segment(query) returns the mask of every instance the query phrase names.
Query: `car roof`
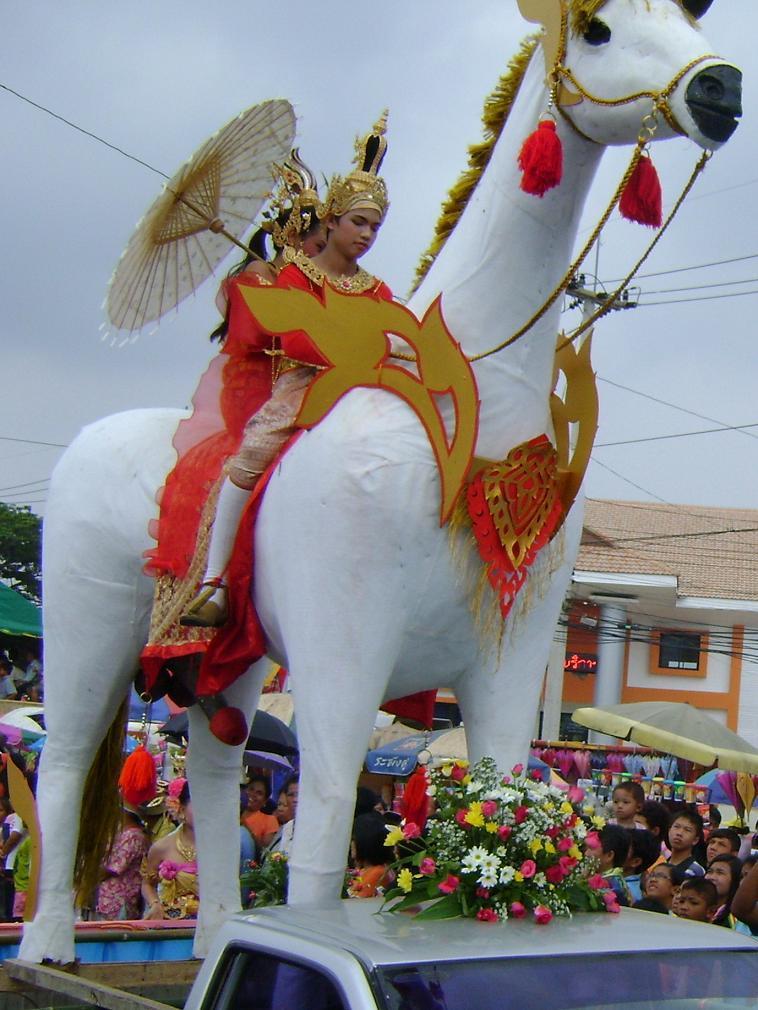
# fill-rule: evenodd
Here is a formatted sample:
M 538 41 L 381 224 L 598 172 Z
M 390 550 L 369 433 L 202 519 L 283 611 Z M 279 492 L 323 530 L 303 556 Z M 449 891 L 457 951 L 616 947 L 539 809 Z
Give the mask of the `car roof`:
M 756 942 L 749 937 L 712 925 L 677 919 L 658 913 L 623 908 L 619 914 L 585 913 L 569 917 L 557 917 L 544 927 L 523 919 L 496 924 L 461 918 L 438 921 L 420 921 L 406 913 L 380 912 L 382 899 L 352 899 L 317 908 L 283 906 L 266 908 L 237 916 L 238 940 L 245 942 L 246 926 L 263 926 L 269 934 L 280 933 L 317 943 L 321 946 L 350 951 L 366 964 L 385 965 L 508 957 L 609 952 L 635 952 L 721 948 L 742 948 L 756 950 Z

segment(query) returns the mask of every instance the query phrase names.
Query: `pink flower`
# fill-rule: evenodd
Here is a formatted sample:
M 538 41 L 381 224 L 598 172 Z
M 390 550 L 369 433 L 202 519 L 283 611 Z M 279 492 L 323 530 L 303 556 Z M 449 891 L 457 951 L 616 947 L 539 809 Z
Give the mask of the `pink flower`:
M 181 777 L 177 777 L 169 782 L 167 789 L 168 796 L 172 798 L 178 798 L 182 791 L 187 780 Z
M 535 781 L 542 781 L 542 774 L 540 770 L 536 769 L 530 773 L 530 777 Z
M 587 879 L 588 886 L 595 890 L 605 890 L 607 885 L 606 879 L 600 874 L 594 874 Z
M 552 826 L 546 830 L 546 835 L 551 839 L 555 839 L 560 833 L 561 829 L 556 826 Z
M 524 770 L 524 766 L 523 763 L 519 763 L 512 767 L 512 773 L 514 776 L 518 776 L 522 774 Z
M 438 885 L 438 889 L 445 894 L 452 894 L 457 890 L 460 884 L 459 878 L 451 874 L 449 874 L 445 880 Z
M 520 871 L 525 879 L 530 879 L 537 873 L 537 866 L 534 860 L 528 859 L 523 862 L 520 867 Z
M 607 890 L 602 894 L 602 898 L 607 908 L 610 909 L 610 907 L 617 904 L 617 896 L 613 890 Z
M 548 882 L 554 884 L 560 884 L 564 878 L 565 874 L 561 866 L 558 864 L 551 866 L 545 871 L 545 875 Z
M 421 831 L 417 824 L 413 822 L 408 822 L 402 828 L 404 837 L 407 839 L 414 839 L 420 837 Z
M 511 783 L 511 777 L 507 775 L 504 775 L 501 780 L 503 785 L 507 785 Z
M 585 797 L 585 791 L 577 786 L 571 786 L 568 791 L 567 797 L 569 802 L 573 804 L 582 802 Z
M 502 841 L 507 841 L 510 837 L 512 833 L 512 827 L 508 825 L 501 825 L 498 829 L 497 833 L 499 837 Z
M 528 807 L 524 806 L 520 806 L 515 809 L 514 816 L 516 824 L 521 824 L 527 819 L 529 811 Z
M 478 920 L 486 922 L 496 922 L 500 920 L 496 912 L 490 908 L 483 908 L 478 910 L 476 917 Z
M 467 769 L 459 765 L 455 765 L 452 769 L 451 776 L 453 780 L 459 782 L 463 780 L 468 773 Z
M 159 864 L 158 873 L 161 878 L 165 880 L 174 880 L 179 871 L 179 867 L 177 863 L 169 860 L 164 860 Z
M 577 860 L 575 858 L 567 856 L 560 856 L 558 863 L 564 875 L 566 877 L 577 864 Z
M 586 848 L 595 851 L 601 849 L 601 843 L 599 835 L 596 831 L 589 831 L 585 838 L 585 844 Z
M 527 909 L 521 902 L 515 901 L 509 907 L 510 914 L 513 918 L 520 919 L 525 917 Z
M 534 917 L 537 924 L 542 925 L 548 924 L 553 917 L 552 911 L 547 906 L 539 905 L 534 908 Z
M 557 846 L 558 851 L 562 852 L 566 852 L 570 850 L 574 845 L 574 841 L 570 838 L 564 837 L 558 841 Z
M 458 809 L 455 814 L 455 819 L 457 823 L 467 829 L 470 827 L 470 826 L 466 820 L 468 809 Z
M 424 857 L 419 864 L 419 871 L 422 875 L 431 876 L 436 872 L 436 863 L 434 859 L 430 857 Z
M 492 817 L 497 812 L 498 806 L 497 802 L 493 800 L 486 800 L 482 802 L 481 807 L 482 812 L 485 817 Z
M 606 902 L 606 912 L 615 914 L 620 913 L 620 905 L 615 901 L 611 902 Z
M 490 896 L 490 890 L 481 886 L 476 888 L 476 896 L 487 900 Z

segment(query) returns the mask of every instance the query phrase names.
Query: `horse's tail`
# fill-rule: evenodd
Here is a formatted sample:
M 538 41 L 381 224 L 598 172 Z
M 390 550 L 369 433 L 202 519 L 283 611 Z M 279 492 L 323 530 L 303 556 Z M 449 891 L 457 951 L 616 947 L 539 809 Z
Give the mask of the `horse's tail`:
M 117 783 L 123 762 L 123 755 L 129 699 L 125 698 L 97 751 L 85 782 L 81 809 L 78 840 L 74 868 L 74 886 L 78 896 L 85 904 L 94 893 L 101 878 L 101 871 L 119 828 L 121 819 L 121 806 Z

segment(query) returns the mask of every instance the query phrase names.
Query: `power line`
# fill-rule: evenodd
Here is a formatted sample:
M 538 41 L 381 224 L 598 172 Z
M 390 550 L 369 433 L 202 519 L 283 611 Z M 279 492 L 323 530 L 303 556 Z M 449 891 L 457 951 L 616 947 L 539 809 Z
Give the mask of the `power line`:
M 728 432 L 754 428 L 758 427 L 758 422 L 746 425 L 730 426 L 723 426 L 718 428 L 708 429 L 702 429 L 695 431 L 666 435 L 652 436 L 606 443 L 595 443 L 594 448 L 628 445 L 649 442 L 665 440 L 669 440 L 706 434 Z
M 703 284 L 698 285 L 656 290 L 643 292 L 644 295 L 663 294 L 677 293 L 691 291 L 697 291 L 716 288 L 736 286 L 753 283 L 758 283 L 758 278 L 749 278 L 749 279 Z
M 81 127 L 53 111 L 21 94 L 8 86 L 0 82 L 0 87 L 16 97 L 79 132 L 95 140 L 131 160 L 147 168 L 168 181 L 169 176 L 148 163 L 97 135 Z
M 606 464 L 597 459 L 594 455 L 590 457 L 594 463 L 636 489 L 664 504 L 673 504 L 671 503 L 626 477 Z
M 34 481 L 4 487 L 0 487 L 0 493 L 3 492 L 12 491 L 18 488 L 23 488 L 30 487 L 34 485 L 48 482 L 51 478 L 47 477 L 42 479 Z M 35 489 L 39 491 L 43 489 Z
M 700 264 L 666 270 L 635 275 L 635 280 L 647 279 L 653 277 L 664 276 L 725 265 L 738 262 L 742 262 L 758 258 L 758 253 Z M 621 277 L 603 282 L 607 285 L 618 283 L 625 279 Z
M 712 300 L 721 300 L 729 298 L 735 298 L 758 294 L 758 289 L 752 289 L 748 291 L 736 292 L 723 294 L 672 300 L 662 300 L 650 302 L 637 301 L 636 307 L 650 307 L 664 305 L 687 304 Z
M 46 446 L 60 448 L 68 448 L 68 444 L 55 443 L 44 441 L 27 439 L 0 435 L 0 441 L 8 441 L 20 443 Z

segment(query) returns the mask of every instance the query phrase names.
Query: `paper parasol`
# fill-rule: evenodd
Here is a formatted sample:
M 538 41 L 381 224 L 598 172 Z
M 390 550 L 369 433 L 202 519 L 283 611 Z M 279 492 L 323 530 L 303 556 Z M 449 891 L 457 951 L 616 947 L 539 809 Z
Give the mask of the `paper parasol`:
M 238 241 L 270 194 L 272 185 L 272 163 L 283 160 L 291 149 L 295 132 L 295 114 L 289 102 L 276 98 L 247 109 L 206 141 L 165 185 L 164 190 L 138 224 L 110 280 L 105 308 L 110 321 L 118 330 L 135 331 L 160 318 L 200 285 Z

